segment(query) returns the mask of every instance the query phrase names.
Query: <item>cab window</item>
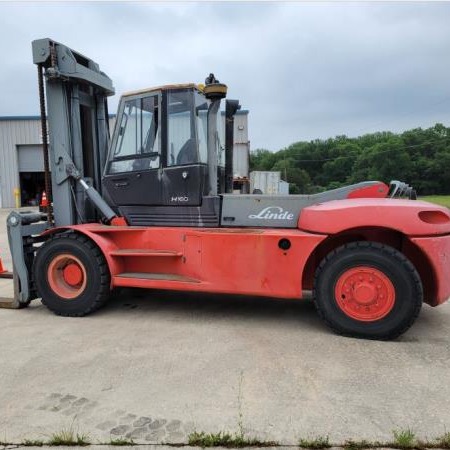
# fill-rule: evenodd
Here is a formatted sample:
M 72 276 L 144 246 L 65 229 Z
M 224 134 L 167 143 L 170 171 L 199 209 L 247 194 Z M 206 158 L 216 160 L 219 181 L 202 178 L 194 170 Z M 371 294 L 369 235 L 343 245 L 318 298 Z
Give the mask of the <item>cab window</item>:
M 114 173 L 138 171 L 159 168 L 160 162 L 160 140 L 159 109 L 158 94 L 146 97 L 128 100 L 125 103 L 122 115 L 116 144 L 111 156 L 109 167 L 109 173 Z
M 198 150 L 196 136 L 195 123 L 193 115 L 193 91 L 170 91 L 167 96 L 168 124 L 168 149 L 167 166 L 174 166 L 199 163 Z

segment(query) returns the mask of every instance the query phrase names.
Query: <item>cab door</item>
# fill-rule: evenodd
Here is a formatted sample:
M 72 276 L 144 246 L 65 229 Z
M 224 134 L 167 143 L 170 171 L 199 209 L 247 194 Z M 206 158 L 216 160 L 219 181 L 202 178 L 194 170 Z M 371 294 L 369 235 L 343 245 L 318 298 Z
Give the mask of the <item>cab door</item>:
M 114 204 L 118 206 L 162 205 L 161 166 L 161 112 L 160 104 L 161 95 L 159 93 L 146 96 L 123 98 L 119 115 L 120 125 L 116 128 L 110 153 L 104 176 L 104 186 Z
M 167 122 L 167 145 L 165 163 L 162 176 L 163 201 L 165 205 L 180 206 L 201 206 L 203 193 L 207 171 L 206 156 L 202 157 L 200 150 L 206 145 L 206 134 L 202 135 L 197 128 L 197 118 L 198 112 L 195 105 L 194 89 L 169 90 L 165 96 L 166 100 Z

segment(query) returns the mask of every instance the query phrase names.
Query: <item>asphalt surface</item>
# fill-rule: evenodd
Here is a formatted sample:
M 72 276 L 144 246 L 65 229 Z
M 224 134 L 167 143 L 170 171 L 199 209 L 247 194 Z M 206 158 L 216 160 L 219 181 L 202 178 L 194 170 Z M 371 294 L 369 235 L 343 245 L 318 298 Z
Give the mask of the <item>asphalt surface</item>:
M 336 443 L 348 439 L 390 440 L 393 429 L 410 427 L 422 438 L 432 438 L 450 430 L 450 305 L 446 304 L 434 309 L 425 305 L 413 328 L 395 342 L 365 341 L 335 336 L 321 322 L 311 301 L 285 301 L 266 299 L 128 290 L 117 293 L 103 309 L 86 318 L 64 318 L 55 316 L 36 300 L 25 310 L 0 309 L 0 442 L 19 442 L 25 439 L 46 439 L 54 432 L 71 427 L 89 436 L 92 442 L 107 442 L 112 438 L 128 438 L 140 443 L 186 442 L 190 431 L 217 432 L 221 430 L 236 432 L 242 427 L 248 435 L 285 444 L 296 444 L 299 438 L 328 435 Z M 0 210 L 0 254 L 9 267 L 5 228 L 6 210 Z M 12 292 L 10 280 L 0 280 L 0 298 Z

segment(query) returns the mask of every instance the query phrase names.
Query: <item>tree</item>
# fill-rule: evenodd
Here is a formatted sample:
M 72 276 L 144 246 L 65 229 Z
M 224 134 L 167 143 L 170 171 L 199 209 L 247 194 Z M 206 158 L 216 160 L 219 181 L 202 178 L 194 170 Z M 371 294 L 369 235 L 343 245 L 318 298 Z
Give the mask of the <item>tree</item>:
M 330 155 L 332 159 L 324 163 L 323 168 L 323 174 L 326 180 L 326 186 L 330 189 L 342 186 L 348 183 L 349 178 L 352 176 L 353 168 L 358 157 L 361 153 L 361 149 L 357 143 L 353 142 L 344 142 L 337 146 Z
M 399 134 L 384 131 L 353 138 L 338 136 L 324 140 L 318 139 L 309 142 L 301 141 L 275 152 L 263 149 L 258 149 L 250 155 L 250 170 L 279 170 L 291 185 L 291 192 L 305 192 L 309 193 L 341 186 L 355 182 L 371 180 L 378 180 L 386 182 L 396 179 L 410 183 L 421 195 L 450 193 L 450 155 L 450 128 L 439 123 L 427 129 L 416 128 Z
M 250 171 L 256 170 L 260 170 L 265 171 L 270 170 L 275 163 L 277 159 L 277 154 L 268 150 L 264 149 L 257 149 L 250 153 Z
M 286 159 L 280 160 L 273 166 L 271 170 L 281 172 L 281 179 L 289 183 L 289 190 L 291 194 L 296 193 L 309 193 L 311 185 L 311 180 L 308 174 L 305 170 L 295 167 L 295 161 L 291 157 Z
M 407 182 L 411 182 L 412 165 L 411 160 L 400 138 L 396 137 L 391 137 L 388 141 L 376 144 L 361 153 L 355 163 L 354 169 L 354 173 L 351 179 L 354 182 L 369 180 L 377 180 L 387 182 L 400 179 Z

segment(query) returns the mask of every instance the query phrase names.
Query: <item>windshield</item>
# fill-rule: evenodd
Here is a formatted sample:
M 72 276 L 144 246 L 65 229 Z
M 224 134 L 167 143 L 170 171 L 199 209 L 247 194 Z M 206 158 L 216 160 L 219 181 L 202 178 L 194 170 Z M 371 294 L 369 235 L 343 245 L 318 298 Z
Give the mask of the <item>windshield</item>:
M 137 98 L 125 101 L 117 142 L 111 157 L 112 160 L 109 165 L 109 173 L 125 172 L 157 168 L 159 167 L 160 142 L 159 133 L 158 95 L 151 95 L 141 98 Z

